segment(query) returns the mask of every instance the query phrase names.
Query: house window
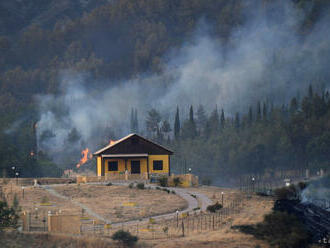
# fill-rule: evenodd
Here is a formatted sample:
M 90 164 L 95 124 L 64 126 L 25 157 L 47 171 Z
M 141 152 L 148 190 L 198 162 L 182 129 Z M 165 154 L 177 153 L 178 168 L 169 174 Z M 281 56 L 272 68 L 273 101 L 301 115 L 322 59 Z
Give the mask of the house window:
M 163 170 L 163 161 L 161 160 L 154 160 L 153 163 L 153 170 Z
M 109 162 L 108 163 L 108 171 L 118 171 L 118 161 L 111 161 Z

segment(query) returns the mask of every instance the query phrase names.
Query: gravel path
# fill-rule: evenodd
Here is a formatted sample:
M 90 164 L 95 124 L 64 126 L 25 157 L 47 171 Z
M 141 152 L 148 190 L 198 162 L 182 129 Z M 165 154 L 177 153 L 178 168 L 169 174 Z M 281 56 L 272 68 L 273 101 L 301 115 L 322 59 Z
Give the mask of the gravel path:
M 187 208 L 179 212 L 179 214 L 193 211 L 194 209 L 198 207 L 198 203 L 197 199 L 199 199 L 201 203 L 201 210 L 205 210 L 208 205 L 212 204 L 212 202 L 205 194 L 195 192 L 191 189 L 179 188 L 168 187 L 167 189 L 175 192 L 179 196 L 186 200 L 188 204 Z M 84 209 L 89 215 L 94 217 L 106 223 L 112 223 L 112 226 L 117 226 L 131 224 L 141 223 L 141 219 L 122 222 L 114 223 L 110 220 L 106 219 L 93 211 L 85 205 L 70 198 L 58 193 L 57 191 L 53 189 L 53 185 L 43 185 L 41 187 L 48 191 L 51 194 L 57 197 L 70 201 L 77 206 Z M 142 221 L 147 221 L 151 218 L 156 219 L 165 219 L 174 218 L 178 212 L 174 211 L 176 212 L 142 218 Z M 128 186 L 128 183 L 112 183 L 115 185 L 119 185 Z M 152 185 L 147 186 L 154 189 L 157 187 Z

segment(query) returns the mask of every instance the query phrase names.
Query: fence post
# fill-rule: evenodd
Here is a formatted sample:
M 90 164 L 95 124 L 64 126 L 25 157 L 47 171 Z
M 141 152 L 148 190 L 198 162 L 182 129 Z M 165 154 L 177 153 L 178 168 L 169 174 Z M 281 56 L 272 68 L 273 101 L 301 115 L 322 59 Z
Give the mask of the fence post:
M 213 231 L 215 229 L 214 222 L 214 215 L 212 216 L 213 218 Z
M 182 218 L 182 236 L 184 237 L 185 236 L 184 231 L 184 220 Z

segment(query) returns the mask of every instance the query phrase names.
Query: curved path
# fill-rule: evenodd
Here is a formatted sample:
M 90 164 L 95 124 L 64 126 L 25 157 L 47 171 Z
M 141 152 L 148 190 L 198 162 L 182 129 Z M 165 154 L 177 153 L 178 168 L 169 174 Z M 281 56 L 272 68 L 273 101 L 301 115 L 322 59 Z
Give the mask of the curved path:
M 173 218 L 177 215 L 177 211 L 170 213 L 157 215 L 153 216 L 145 217 L 141 219 L 114 223 L 110 220 L 106 219 L 102 216 L 96 213 L 89 208 L 85 205 L 59 193 L 52 187 L 56 185 L 43 185 L 42 188 L 46 190 L 51 194 L 57 197 L 70 201 L 77 206 L 84 209 L 91 216 L 106 223 L 110 223 L 114 226 L 119 226 L 125 224 L 134 224 L 139 223 L 142 221 L 147 221 L 151 218 L 156 219 L 166 219 Z M 188 204 L 187 208 L 179 212 L 179 214 L 193 211 L 195 208 L 199 207 L 198 200 L 199 199 L 201 203 L 201 210 L 205 211 L 208 205 L 212 204 L 212 201 L 206 196 L 204 194 L 195 192 L 191 189 L 180 188 L 167 187 L 167 189 L 175 192 L 179 196 L 186 200 Z M 112 183 L 115 185 L 119 185 L 128 186 L 128 183 Z M 157 187 L 152 185 L 147 186 L 154 189 Z M 196 198 L 192 196 L 196 196 Z

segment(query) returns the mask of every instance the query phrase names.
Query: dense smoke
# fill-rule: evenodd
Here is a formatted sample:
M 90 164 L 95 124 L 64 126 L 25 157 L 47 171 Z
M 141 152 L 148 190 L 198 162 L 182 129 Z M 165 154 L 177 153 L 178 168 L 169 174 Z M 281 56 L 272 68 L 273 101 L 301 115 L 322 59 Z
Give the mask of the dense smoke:
M 308 202 L 313 203 L 320 206 L 321 207 L 327 207 L 330 212 L 330 205 L 329 207 L 330 199 L 330 175 L 328 175 L 318 180 L 312 181 L 311 181 L 306 189 L 305 188 L 301 194 L 302 200 L 302 202 Z
M 38 126 L 39 149 L 43 150 L 54 157 L 57 162 L 64 162 L 58 159 L 64 154 L 72 154 L 86 147 L 94 150 L 112 139 L 118 138 L 129 133 L 129 117 L 132 106 L 138 110 L 140 131 L 144 132 L 146 112 L 154 107 L 172 124 L 176 107 L 178 105 L 185 119 L 189 105 L 197 106 L 202 103 L 209 112 L 217 106 L 224 109 L 227 116 L 239 111 L 245 113 L 250 105 L 255 106 L 257 101 L 267 101 L 274 104 L 287 103 L 290 98 L 304 93 L 309 84 L 319 87 L 328 87 L 325 80 L 330 78 L 328 69 L 330 49 L 330 33 L 326 31 L 329 18 L 324 16 L 303 39 L 299 35 L 298 30 L 305 13 L 301 13 L 287 1 L 273 8 L 280 10 L 271 16 L 256 12 L 247 15 L 245 23 L 233 30 L 230 39 L 225 42 L 212 35 L 212 26 L 201 20 L 194 34 L 179 48 L 169 51 L 166 57 L 167 62 L 161 74 L 144 75 L 126 82 L 107 82 L 108 88 L 94 90 L 92 80 L 89 76 L 70 71 L 62 72 L 60 76 L 61 86 L 61 94 L 57 96 L 37 96 L 40 106 L 40 119 Z

